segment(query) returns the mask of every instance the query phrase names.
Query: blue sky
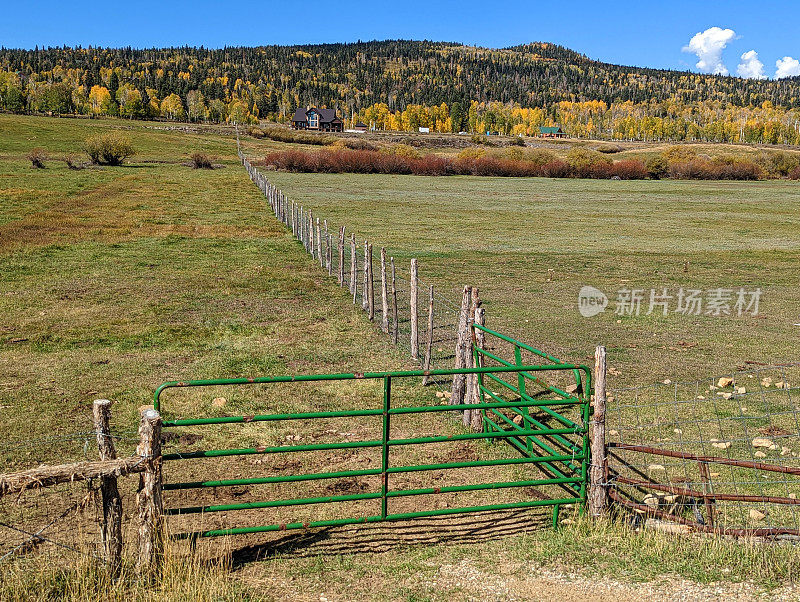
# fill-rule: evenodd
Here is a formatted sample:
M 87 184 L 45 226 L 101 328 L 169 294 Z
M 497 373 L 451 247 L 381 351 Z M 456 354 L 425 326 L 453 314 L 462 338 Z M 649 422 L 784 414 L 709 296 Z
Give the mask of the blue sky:
M 777 60 L 787 56 L 800 58 L 800 7 L 796 1 L 731 1 L 727 2 L 673 1 L 668 3 L 615 1 L 517 2 L 474 0 L 431 2 L 406 1 L 386 3 L 349 0 L 322 2 L 229 2 L 195 1 L 73 3 L 45 1 L 36 2 L 34 10 L 27 2 L 0 1 L 0 46 L 32 48 L 36 45 L 91 45 L 143 47 L 186 44 L 207 46 L 277 44 L 347 41 L 395 38 L 447 40 L 498 48 L 531 41 L 553 41 L 607 62 L 664 68 L 697 70 L 698 56 L 681 50 L 695 34 L 713 27 L 734 32 L 723 35 L 719 60 L 703 63 L 709 71 L 721 64 L 735 75 L 742 54 L 755 49 L 766 76 L 774 76 Z

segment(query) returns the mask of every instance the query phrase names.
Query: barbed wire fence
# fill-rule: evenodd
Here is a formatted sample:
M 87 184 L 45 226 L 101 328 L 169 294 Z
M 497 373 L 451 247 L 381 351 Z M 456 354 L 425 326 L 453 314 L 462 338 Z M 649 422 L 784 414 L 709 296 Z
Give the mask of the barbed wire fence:
M 759 366 L 712 378 L 683 382 L 665 381 L 651 386 L 608 389 L 606 419 L 608 452 L 605 483 L 614 503 L 636 523 L 644 521 L 678 523 L 682 528 L 724 534 L 800 538 L 800 362 L 781 365 Z
M 249 161 L 242 151 L 237 137 L 238 156 L 251 179 L 263 193 L 275 217 L 287 227 L 315 260 L 319 262 L 320 268 L 350 292 L 353 304 L 362 308 L 376 325 L 426 370 L 451 368 L 455 358 L 461 303 L 442 295 L 435 286 L 419 278 L 417 259 L 412 259 L 410 265 L 401 265 L 385 253 L 385 249 L 374 249 L 370 242 L 357 237 L 356 233 L 342 226 L 336 227 L 326 219 L 315 214 L 311 209 L 292 201 Z M 425 381 L 438 387 L 442 392 L 449 391 L 450 378 L 431 376 Z
M 160 470 L 160 416 L 151 409 L 143 408 L 140 429 L 115 431 L 111 427 L 111 401 L 96 399 L 93 405 L 95 430 L 60 434 L 54 436 L 0 441 L 0 455 L 5 473 L 0 474 L 0 565 L 36 552 L 36 562 L 44 555 L 59 561 L 66 553 L 103 562 L 116 574 L 120 567 L 123 539 L 137 539 L 129 532 L 135 528 L 132 516 L 138 516 L 139 553 L 136 568 L 145 570 L 156 562 L 149 520 L 160 504 L 149 485 Z M 41 459 L 50 460 L 54 453 L 61 464 L 42 464 Z M 137 487 L 135 480 L 118 477 L 142 473 Z M 130 527 L 126 537 L 123 526 Z M 27 469 L 19 470 L 20 465 L 28 465 Z

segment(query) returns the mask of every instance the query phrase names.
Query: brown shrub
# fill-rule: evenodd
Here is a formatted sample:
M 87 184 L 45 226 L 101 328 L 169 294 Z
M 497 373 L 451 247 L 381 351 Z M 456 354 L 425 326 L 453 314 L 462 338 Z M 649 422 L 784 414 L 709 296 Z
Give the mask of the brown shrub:
M 564 178 L 571 177 L 572 173 L 570 166 L 566 162 L 559 159 L 556 159 L 541 167 L 541 175 L 553 178 Z
M 713 180 L 758 180 L 763 173 L 760 167 L 751 161 L 721 158 L 719 160 L 711 161 L 699 157 L 684 162 L 674 161 L 669 164 L 669 176 L 674 179 Z
M 84 168 L 85 164 L 81 159 L 81 155 L 74 153 L 70 153 L 65 155 L 63 159 L 69 169 L 74 170 L 79 170 Z
M 687 161 L 680 161 L 674 160 L 670 162 L 668 170 L 669 177 L 673 179 L 693 179 L 698 180 L 709 179 L 713 179 L 711 175 L 711 167 L 709 163 L 701 159 L 695 158 Z
M 796 167 L 790 172 L 788 177 L 793 180 L 800 180 L 800 166 L 799 166 L 797 167 Z
M 195 169 L 213 169 L 213 158 L 205 153 L 199 152 L 195 152 L 190 156 L 192 167 Z
M 31 149 L 27 154 L 25 158 L 32 163 L 32 167 L 38 169 L 45 169 L 45 162 L 48 158 L 45 150 L 40 147 Z
M 646 179 L 650 173 L 645 164 L 638 160 L 623 160 L 614 163 L 611 167 L 611 176 L 616 176 L 623 180 L 637 180 Z

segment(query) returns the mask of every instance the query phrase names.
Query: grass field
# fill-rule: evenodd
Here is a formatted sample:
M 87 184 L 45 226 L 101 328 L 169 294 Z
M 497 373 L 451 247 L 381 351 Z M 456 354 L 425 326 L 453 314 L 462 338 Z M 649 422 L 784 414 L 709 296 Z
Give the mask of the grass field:
M 121 431 L 134 430 L 140 406 L 149 403 L 154 389 L 163 380 L 261 374 L 355 371 L 409 366 L 278 224 L 237 161 L 233 133 L 220 128 L 196 132 L 165 129 L 159 124 L 0 116 L 0 414 L 7 438 L 0 446 L 0 471 L 83 457 L 83 438 L 54 442 L 53 437 L 89 430 L 92 400 L 101 396 L 116 400 L 114 425 Z M 423 277 L 453 299 L 464 282 L 480 286 L 491 326 L 498 326 L 569 361 L 586 361 L 598 341 L 608 345 L 612 364 L 622 372 L 615 385 L 724 371 L 748 359 L 766 361 L 795 358 L 798 312 L 798 185 L 789 183 L 716 184 L 289 175 L 270 175 L 294 199 L 382 245 L 403 261 L 419 256 Z M 457 522 L 363 528 L 231 541 L 208 552 L 233 564 L 235 580 L 202 564 L 165 585 L 153 598 L 258 599 L 423 599 L 522 596 L 537 584 L 530 576 L 542 566 L 556 571 L 592 570 L 626 580 L 648 580 L 674 573 L 699 582 L 752 580 L 760 587 L 775 587 L 797 575 L 797 560 L 785 549 L 630 535 L 620 528 L 589 535 L 580 521 L 552 536 L 539 513 L 513 514 Z M 578 288 L 587 283 L 609 292 L 625 281 L 642 288 L 666 286 L 761 286 L 763 318 L 666 317 L 580 317 L 575 306 Z M 108 129 L 124 129 L 139 154 L 121 167 L 72 171 L 55 159 L 43 170 L 33 170 L 23 156 L 38 145 L 55 155 L 78 150 L 85 137 Z M 49 591 L 84 600 L 94 589 L 80 567 L 42 567 L 33 555 L 4 573 L 0 597 L 32 598 Z M 321 387 L 285 397 L 280 402 L 295 409 L 362 402 L 375 393 L 366 386 L 338 395 Z M 183 412 L 211 413 L 214 390 L 199 396 L 173 398 Z M 183 164 L 196 149 L 216 155 L 220 170 L 193 170 Z M 226 411 L 250 411 L 255 401 L 227 393 Z M 200 593 L 179 585 L 206 578 L 214 585 Z M 680 561 L 699 547 L 707 551 L 698 563 Z M 685 351 L 669 351 L 680 339 L 699 343 Z M 117 588 L 120 600 L 139 586 L 134 582 Z M 499 579 L 494 590 L 474 589 L 486 580 Z M 262 153 L 269 145 L 250 142 L 251 149 Z M 562 594 L 571 588 L 547 581 Z
M 461 285 L 478 285 L 486 307 L 488 323 L 571 362 L 590 359 L 596 343 L 608 346 L 610 363 L 622 373 L 612 378 L 614 387 L 672 379 L 689 379 L 726 372 L 748 360 L 768 363 L 796 359 L 800 317 L 800 269 L 795 258 L 800 245 L 800 184 L 784 181 L 746 183 L 639 181 L 611 181 L 452 177 L 376 176 L 271 173 L 268 177 L 292 199 L 375 244 L 405 262 L 411 257 L 420 258 L 420 277 L 439 286 L 441 293 L 458 300 Z M 680 289 L 746 288 L 763 290 L 758 316 L 695 316 L 676 313 L 646 315 L 650 290 L 666 288 L 674 296 Z M 611 302 L 605 313 L 584 319 L 577 310 L 578 291 L 587 284 L 606 292 Z M 647 291 L 641 316 L 617 316 L 612 312 L 617 292 L 622 287 Z M 691 347 L 678 345 L 681 341 L 697 344 Z

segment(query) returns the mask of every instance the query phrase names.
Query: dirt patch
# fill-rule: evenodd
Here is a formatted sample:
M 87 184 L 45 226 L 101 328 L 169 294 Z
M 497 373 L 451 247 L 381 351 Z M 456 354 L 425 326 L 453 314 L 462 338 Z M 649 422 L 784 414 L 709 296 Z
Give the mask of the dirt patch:
M 454 462 L 475 461 L 479 460 L 477 452 L 474 448 L 467 443 L 459 443 L 451 450 L 446 454 L 441 462 Z
M 366 491 L 370 488 L 367 484 L 357 479 L 348 479 L 335 482 L 330 484 L 325 487 L 325 491 L 334 494 L 344 494 L 361 493 Z
M 785 436 L 793 434 L 781 428 L 774 425 L 768 425 L 770 426 L 759 428 L 758 431 L 760 434 L 770 436 Z

